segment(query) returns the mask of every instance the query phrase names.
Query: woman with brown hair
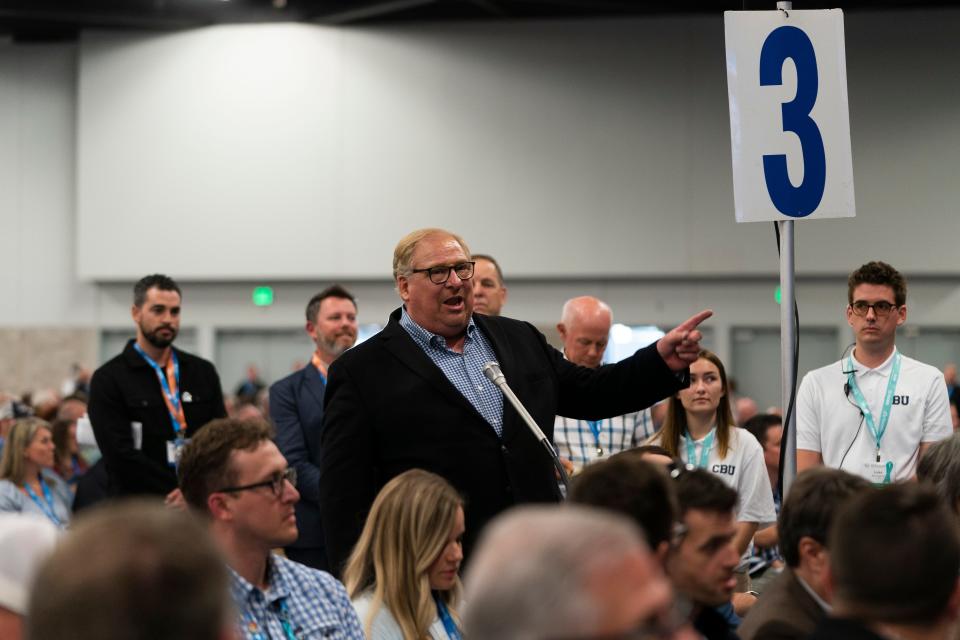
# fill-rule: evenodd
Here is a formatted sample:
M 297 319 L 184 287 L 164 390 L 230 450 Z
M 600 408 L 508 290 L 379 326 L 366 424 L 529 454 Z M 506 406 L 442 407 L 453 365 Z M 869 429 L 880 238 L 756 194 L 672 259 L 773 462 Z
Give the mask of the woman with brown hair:
M 450 484 L 437 475 L 414 468 L 394 478 L 385 485 L 373 503 L 362 533 L 344 570 L 344 583 L 364 627 L 368 640 L 460 640 L 459 619 L 456 608 L 459 603 L 461 587 L 458 572 L 463 556 L 461 542 L 465 530 L 462 498 Z
M 690 386 L 670 398 L 665 421 L 660 431 L 648 443 L 660 445 L 674 457 L 715 474 L 738 493 L 736 545 L 741 554 L 745 552 L 758 526 L 764 527 L 777 521 L 769 479 L 765 468 L 762 446 L 750 433 L 736 426 L 729 400 L 727 376 L 721 360 L 713 353 L 702 349 L 697 360 L 690 365 Z

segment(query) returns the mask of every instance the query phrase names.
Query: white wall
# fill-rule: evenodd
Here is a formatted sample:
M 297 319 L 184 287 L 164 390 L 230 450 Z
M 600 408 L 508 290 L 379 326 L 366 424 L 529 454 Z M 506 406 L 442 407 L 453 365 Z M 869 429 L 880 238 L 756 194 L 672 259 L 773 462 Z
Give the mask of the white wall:
M 387 277 L 392 246 L 401 232 L 425 222 L 465 229 L 473 248 L 500 256 L 512 291 L 507 313 L 547 326 L 555 322 L 564 299 L 587 292 L 612 303 L 619 321 L 673 324 L 701 307 L 713 307 L 718 352 L 729 359 L 732 326 L 778 326 L 778 310 L 772 301 L 776 256 L 769 224 L 734 226 L 720 18 L 658 18 L 647 21 L 449 25 L 339 31 L 295 26 L 302 35 L 325 33 L 340 57 L 333 60 L 350 101 L 337 142 L 340 175 L 317 171 L 318 194 L 293 237 L 275 238 L 272 223 L 292 202 L 275 157 L 233 153 L 229 161 L 266 172 L 260 185 L 282 205 L 213 219 L 202 251 L 159 259 L 163 226 L 172 224 L 150 191 L 122 192 L 157 166 L 152 147 L 129 158 L 123 141 L 158 144 L 158 131 L 184 142 L 172 120 L 129 129 L 125 105 L 156 94 L 156 71 L 168 62 L 148 57 L 125 87 L 78 85 L 76 45 L 0 45 L 0 328 L 128 327 L 131 280 L 155 269 L 186 279 L 184 324 L 196 328 L 200 352 L 212 358 L 217 327 L 299 327 L 307 298 L 344 268 L 317 249 L 327 247 L 364 278 L 345 278 L 360 297 L 360 321 L 381 322 L 398 302 Z M 847 14 L 847 46 L 859 219 L 798 225 L 799 303 L 804 324 L 837 327 L 843 343 L 844 273 L 866 259 L 880 256 L 902 268 L 910 279 L 910 325 L 956 327 L 960 296 L 956 255 L 960 111 L 955 69 L 960 11 Z M 107 195 L 113 187 L 83 161 L 106 150 L 117 152 L 116 200 L 104 199 L 103 208 L 121 209 L 127 228 L 77 229 L 77 205 L 94 201 L 75 186 L 95 181 Z M 100 44 L 113 56 L 125 46 L 140 52 L 195 37 L 245 35 L 268 39 L 276 28 L 249 26 L 157 37 L 92 35 L 84 44 L 83 65 Z M 250 133 L 217 129 L 223 137 L 179 157 L 188 167 Z M 275 285 L 278 302 L 268 310 L 252 307 L 250 289 L 261 282 Z M 101 272 L 99 284 L 80 275 L 75 239 Z M 285 152 L 322 153 L 307 137 L 282 140 Z M 140 263 L 116 251 L 129 233 L 137 234 Z M 626 232 L 608 217 L 636 211 L 645 217 Z M 203 175 L 227 193 L 239 187 L 229 173 Z M 587 268 L 593 263 L 624 270 L 612 279 Z M 210 279 L 235 257 L 243 259 L 236 271 Z M 343 205 L 332 217 L 319 214 L 332 198 Z M 81 124 L 96 120 L 105 146 Z M 182 184 L 170 182 L 170 198 L 182 198 Z M 507 224 L 525 216 L 519 232 L 507 231 Z M 164 175 L 171 181 L 182 179 L 175 166 Z M 184 224 L 179 237 L 202 233 Z M 290 117 L 310 118 L 287 103 Z M 366 66 L 347 67 L 347 53 Z M 691 97 L 686 112 L 672 101 Z M 621 68 L 615 64 L 625 52 L 634 52 Z M 2 352 L 0 367 L 17 366 Z M 192 270 L 209 275 L 191 283 Z M 293 250 L 300 237 L 310 246 Z M 276 271 L 296 270 L 279 280 Z
M 722 20 L 719 15 L 625 20 L 447 24 L 352 29 L 307 25 L 228 26 L 152 37 L 111 33 L 88 34 L 81 45 L 79 89 L 79 273 L 98 280 L 128 279 L 174 258 L 181 276 L 199 280 L 383 276 L 394 241 L 409 229 L 430 225 L 453 227 L 527 278 L 770 274 L 777 268 L 769 256 L 769 227 L 734 224 Z M 804 224 L 797 266 L 800 273 L 834 274 L 881 254 L 911 273 L 958 274 L 954 213 L 960 194 L 955 168 L 960 162 L 960 96 L 955 89 L 959 11 L 856 14 L 847 16 L 849 93 L 859 218 Z M 140 240 L 143 220 L 150 220 L 152 243 Z M 108 252 L 99 249 L 99 238 L 118 239 Z M 211 238 L 221 243 L 211 260 Z

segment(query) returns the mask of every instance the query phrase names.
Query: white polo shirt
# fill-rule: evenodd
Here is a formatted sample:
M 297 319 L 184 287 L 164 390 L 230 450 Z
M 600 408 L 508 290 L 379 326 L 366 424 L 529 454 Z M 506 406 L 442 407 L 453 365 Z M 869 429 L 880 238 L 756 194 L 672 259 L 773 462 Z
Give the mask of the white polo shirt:
M 715 441 L 709 453 L 706 469 L 738 493 L 736 517 L 737 522 L 758 523 L 760 528 L 776 523 L 777 519 L 773 498 L 773 494 L 764 462 L 762 447 L 753 435 L 741 428 L 731 426 L 729 447 L 725 457 L 721 459 L 718 446 Z M 694 442 L 694 460 L 689 460 L 686 446 L 682 439 L 679 447 L 681 459 L 686 463 L 697 464 L 700 458 L 705 437 Z M 650 444 L 660 444 L 660 433 L 650 439 Z
M 797 448 L 821 453 L 825 466 L 842 469 L 876 482 L 876 443 L 851 393 L 847 396 L 845 392 L 847 361 L 843 360 L 810 372 L 803 379 L 797 396 Z M 891 481 L 908 480 L 915 474 L 920 444 L 936 442 L 951 435 L 952 427 L 946 386 L 942 373 L 935 368 L 902 355 L 901 368 L 887 427 L 881 442 L 880 465 L 893 464 Z M 854 356 L 855 379 L 878 425 L 883 402 L 893 363 L 893 354 L 880 366 L 870 369 L 859 363 Z

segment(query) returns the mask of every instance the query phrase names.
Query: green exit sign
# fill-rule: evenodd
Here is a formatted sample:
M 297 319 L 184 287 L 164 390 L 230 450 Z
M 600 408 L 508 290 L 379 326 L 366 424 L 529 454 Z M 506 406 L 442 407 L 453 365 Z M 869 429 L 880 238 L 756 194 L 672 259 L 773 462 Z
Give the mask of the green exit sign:
M 272 288 L 268 286 L 260 286 L 253 289 L 252 300 L 255 306 L 269 306 L 273 304 L 274 298 L 274 293 Z

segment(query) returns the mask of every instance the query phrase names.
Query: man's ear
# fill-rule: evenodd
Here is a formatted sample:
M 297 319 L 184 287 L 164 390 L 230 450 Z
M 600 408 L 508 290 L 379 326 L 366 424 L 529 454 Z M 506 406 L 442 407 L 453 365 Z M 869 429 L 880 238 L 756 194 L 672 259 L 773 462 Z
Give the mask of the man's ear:
M 207 499 L 207 508 L 210 515 L 213 520 L 228 520 L 232 518 L 232 508 L 226 494 L 218 492 L 209 495 Z
M 561 322 L 556 325 L 556 328 L 560 336 L 561 340 L 565 340 L 566 336 L 566 329 L 565 324 Z
M 902 326 L 905 322 L 907 318 L 907 308 L 905 304 L 897 308 L 896 312 L 897 314 L 897 326 Z
M 400 275 L 396 279 L 397 290 L 402 300 L 405 302 L 409 299 L 409 281 L 407 277 Z
M 141 307 L 135 305 L 131 305 L 131 317 L 138 326 L 140 322 Z

